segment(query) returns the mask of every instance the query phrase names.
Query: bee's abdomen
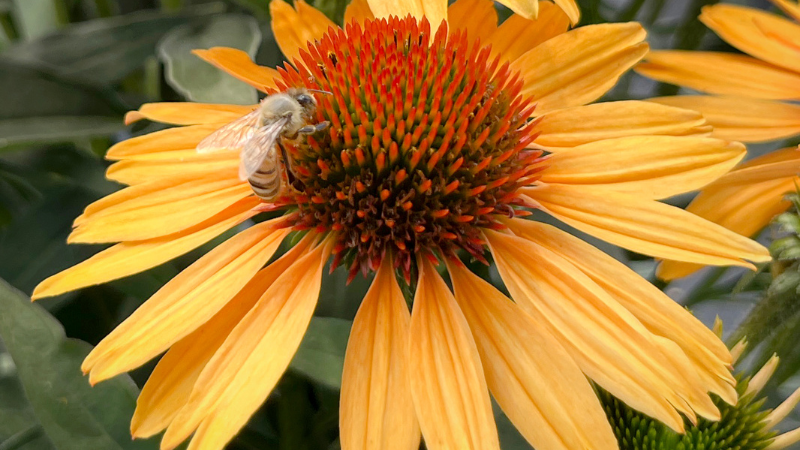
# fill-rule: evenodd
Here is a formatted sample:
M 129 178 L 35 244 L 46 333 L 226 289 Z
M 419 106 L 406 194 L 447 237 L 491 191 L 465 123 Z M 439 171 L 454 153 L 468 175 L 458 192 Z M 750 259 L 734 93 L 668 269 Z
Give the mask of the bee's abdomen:
M 249 177 L 248 181 L 255 194 L 261 199 L 268 202 L 273 201 L 280 191 L 281 181 L 281 175 L 277 165 L 266 160 L 258 170 Z

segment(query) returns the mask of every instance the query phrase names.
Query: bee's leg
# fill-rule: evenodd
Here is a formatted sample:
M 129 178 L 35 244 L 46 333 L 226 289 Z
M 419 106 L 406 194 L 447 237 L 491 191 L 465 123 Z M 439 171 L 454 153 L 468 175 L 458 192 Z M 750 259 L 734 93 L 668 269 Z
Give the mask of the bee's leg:
M 289 186 L 293 186 L 294 183 L 297 179 L 294 174 L 292 168 L 292 164 L 291 160 L 288 155 L 288 153 L 282 143 L 278 139 L 277 145 L 281 152 L 281 156 L 283 160 L 287 176 L 287 179 Z
M 316 132 L 319 132 L 324 130 L 330 126 L 330 121 L 324 121 L 313 125 L 307 125 L 300 128 L 297 132 L 299 134 L 312 134 Z

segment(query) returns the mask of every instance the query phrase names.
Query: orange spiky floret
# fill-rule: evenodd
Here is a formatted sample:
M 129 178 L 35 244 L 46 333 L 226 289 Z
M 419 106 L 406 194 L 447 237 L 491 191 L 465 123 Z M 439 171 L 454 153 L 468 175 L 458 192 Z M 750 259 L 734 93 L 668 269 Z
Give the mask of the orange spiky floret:
M 297 212 L 293 222 L 295 229 L 313 229 L 337 233 L 334 265 L 346 264 L 353 275 L 375 269 L 386 251 L 392 251 L 398 266 L 408 280 L 415 253 L 437 251 L 449 257 L 461 248 L 478 260 L 485 261 L 481 228 L 502 229 L 499 217 L 518 215 L 517 189 L 537 180 L 531 163 L 541 164 L 541 153 L 525 149 L 535 138 L 529 117 L 535 105 L 520 96 L 522 86 L 519 74 L 490 56 L 490 49 L 468 41 L 464 33 L 449 34 L 445 23 L 433 34 L 426 19 L 419 22 L 409 16 L 348 24 L 342 31 L 330 29 L 324 37 L 301 52 L 293 67 L 287 64 L 279 70 L 278 90 L 298 86 L 327 91 L 332 95 L 318 94 L 317 120 L 331 122 L 329 130 L 290 146 Z

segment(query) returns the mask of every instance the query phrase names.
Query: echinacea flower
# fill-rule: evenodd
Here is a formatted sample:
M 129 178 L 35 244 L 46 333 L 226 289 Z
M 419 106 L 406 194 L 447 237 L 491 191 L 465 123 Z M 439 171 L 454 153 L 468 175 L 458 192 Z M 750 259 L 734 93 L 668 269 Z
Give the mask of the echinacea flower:
M 800 402 L 800 388 L 797 389 L 778 406 L 771 410 L 763 407 L 766 398 L 758 395 L 774 373 L 780 361 L 775 354 L 760 369 L 737 384 L 739 402 L 734 406 L 715 399 L 722 416 L 716 423 L 701 419 L 697 424 L 687 424 L 685 433 L 680 435 L 636 411 L 603 391 L 599 394 L 620 446 L 620 450 L 700 450 L 719 449 L 762 450 L 782 450 L 800 442 L 800 427 L 779 434 L 778 427 Z M 742 340 L 730 349 L 735 362 L 746 347 L 746 340 Z
M 737 5 L 719 4 L 703 8 L 700 20 L 726 42 L 749 55 L 720 52 L 676 51 L 654 51 L 646 57 L 647 61 L 636 68 L 637 72 L 654 79 L 683 86 L 715 95 L 709 96 L 676 96 L 651 99 L 657 103 L 700 111 L 714 128 L 714 136 L 744 142 L 763 142 L 800 135 L 800 105 L 792 101 L 800 100 L 800 22 L 800 6 L 793 0 L 771 0 L 795 21 L 760 10 Z
M 490 0 L 459 0 L 447 9 L 448 21 L 433 29 L 423 14 L 440 10 L 425 0 L 412 16 L 404 7 L 378 2 L 350 4 L 344 30 L 300 0 L 294 9 L 279 0 L 271 4 L 275 37 L 291 63 L 277 70 L 254 65 L 243 52 L 220 47 L 196 52 L 200 57 L 268 94 L 299 86 L 332 93 L 316 93 L 318 122 L 330 121 L 330 128 L 286 145 L 295 179 L 283 197 L 263 204 L 237 176 L 238 151 L 197 154 L 198 142 L 253 108 L 187 103 L 145 105 L 128 118 L 183 125 L 121 142 L 109 150 L 109 177 L 130 186 L 87 207 L 70 238 L 70 242 L 121 242 L 84 262 L 42 282 L 33 297 L 46 297 L 142 271 L 189 251 L 267 210 L 284 212 L 277 218 L 253 225 L 224 242 L 175 277 L 94 348 L 82 366 L 93 384 L 137 367 L 166 350 L 140 395 L 131 428 L 135 437 L 151 436 L 166 429 L 161 448 L 172 449 L 193 434 L 189 449 L 222 449 L 270 394 L 292 358 L 313 315 L 326 261 L 375 276 L 354 320 L 344 364 L 340 414 L 340 438 L 343 449 L 417 449 L 421 434 L 430 449 L 495 449 L 499 447 L 489 392 L 526 439 L 539 449 L 616 449 L 615 438 L 587 376 L 628 404 L 682 432 L 685 417 L 720 418 L 708 391 L 734 404 L 736 397 L 728 350 L 710 330 L 625 265 L 556 227 L 523 218 L 534 207 L 588 233 L 643 254 L 704 264 L 749 266 L 769 258 L 767 250 L 755 242 L 658 200 L 708 184 L 732 168 L 745 155 L 743 146 L 707 137 L 708 128 L 699 113 L 643 102 L 588 104 L 603 95 L 647 50 L 644 30 L 636 23 L 590 26 L 568 31 L 568 16 L 547 1 L 538 5 L 539 21 L 515 15 L 498 27 Z M 494 261 L 513 300 L 465 268 L 462 257 Z M 292 229 L 303 236 L 287 253 L 264 267 Z M 400 283 L 414 291 L 410 313 Z M 451 292 L 435 265 L 448 272 L 455 292 Z

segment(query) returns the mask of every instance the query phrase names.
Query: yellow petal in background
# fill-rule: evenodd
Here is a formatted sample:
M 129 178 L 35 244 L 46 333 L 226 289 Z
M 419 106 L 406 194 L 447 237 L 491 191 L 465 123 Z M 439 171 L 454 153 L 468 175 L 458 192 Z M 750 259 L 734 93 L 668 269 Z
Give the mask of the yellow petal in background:
M 492 0 L 457 0 L 448 7 L 448 23 L 451 33 L 456 31 L 463 30 L 467 32 L 467 41 L 471 43 L 478 39 L 485 45 L 488 38 L 497 28 L 498 16 Z
M 124 184 L 133 185 L 156 181 L 164 179 L 172 179 L 187 176 L 193 176 L 197 178 L 202 178 L 212 174 L 234 170 L 239 164 L 239 153 L 224 151 L 206 154 L 199 154 L 195 152 L 191 152 L 185 157 L 177 159 L 161 159 L 141 161 L 133 160 L 125 160 L 114 163 L 107 169 L 106 178 Z
M 800 106 L 781 102 L 740 97 L 706 96 L 674 96 L 656 98 L 649 100 L 660 104 L 675 106 L 681 108 L 692 109 L 701 113 L 713 127 L 713 136 L 723 139 L 734 140 L 745 142 L 761 142 L 786 138 L 800 133 Z
M 620 101 L 593 104 L 557 110 L 540 117 L 533 132 L 540 134 L 533 143 L 533 147 L 554 151 L 602 140 L 623 137 L 644 135 L 653 136 L 677 136 L 704 135 L 711 132 L 711 128 L 701 114 L 688 108 L 684 109 L 660 105 L 642 101 Z
M 304 254 L 311 243 L 309 238 L 302 240 L 287 253 L 254 276 L 252 280 L 224 307 L 206 323 L 171 347 L 169 351 L 162 357 L 139 395 L 135 412 L 131 422 L 131 429 L 133 437 L 148 437 L 165 430 L 188 400 L 194 385 L 204 367 L 222 345 L 229 334 L 244 317 L 279 276 Z
M 132 111 L 126 114 L 125 121 L 126 125 L 144 119 L 152 121 L 176 125 L 219 124 L 225 124 L 233 121 L 253 111 L 256 105 L 248 106 L 217 104 L 207 104 L 191 102 L 177 102 L 173 103 L 150 103 L 144 104 L 136 111 Z
M 536 114 L 543 114 L 558 109 L 586 104 L 600 97 L 615 85 L 620 76 L 636 63 L 647 53 L 648 47 L 644 40 L 646 33 L 638 23 L 592 25 L 579 28 L 557 36 L 541 44 L 523 55 L 511 64 L 511 69 L 520 71 L 524 80 L 522 95 L 531 96 L 537 104 Z
M 580 10 L 576 0 L 553 0 L 555 4 L 559 6 L 567 15 L 570 19 L 570 22 L 574 25 L 578 23 L 580 19 Z
M 639 321 L 589 278 L 559 255 L 529 241 L 518 237 L 487 231 L 486 235 L 502 279 L 516 303 L 545 326 L 570 353 L 585 373 L 603 387 L 633 407 L 657 418 L 679 432 L 684 428 L 677 411 L 683 412 L 692 421 L 696 412 L 712 420 L 719 419 L 719 413 L 699 381 L 696 373 L 679 371 L 672 360 L 680 362 L 680 355 L 668 355 L 660 343 Z
M 371 10 L 374 14 L 376 18 L 386 18 L 390 16 L 404 17 L 409 14 L 413 17 L 421 20 L 424 15 L 427 18 L 431 25 L 433 31 L 437 30 L 442 21 L 447 20 L 448 0 L 367 0 Z
M 586 189 L 603 188 L 651 199 L 662 199 L 703 187 L 731 170 L 747 153 L 744 145 L 716 139 L 666 136 L 633 136 L 599 141 L 556 152 L 543 163 L 547 166 L 541 177 L 542 182 L 585 186 Z
M 539 0 L 498 0 L 498 2 L 510 9 L 516 14 L 527 19 L 536 19 L 539 11 Z
M 465 319 L 448 287 L 428 259 L 422 256 L 419 260 L 419 279 L 412 310 L 409 347 L 411 392 L 427 448 L 434 450 L 499 450 L 499 442 L 487 386 L 478 351 Z
M 567 450 L 585 448 L 615 450 L 619 447 L 601 406 L 591 386 L 572 358 L 556 339 L 495 288 L 460 265 L 447 264 L 455 291 L 455 297 L 468 322 L 481 356 L 489 389 L 509 419 L 533 447 L 554 450 Z
M 263 92 L 276 87 L 275 80 L 278 76 L 277 70 L 255 64 L 247 53 L 239 49 L 223 47 L 214 47 L 206 50 L 201 49 L 193 50 L 193 53 L 205 61 L 211 64 L 232 76 L 242 81 Z
M 794 23 L 776 15 L 752 8 L 728 4 L 719 4 L 704 7 L 699 19 L 722 39 L 738 49 L 759 59 L 796 72 L 800 72 L 800 25 Z
M 237 202 L 253 194 L 249 185 L 232 178 L 216 180 L 214 176 L 205 178 L 190 179 L 173 187 L 156 191 L 80 216 L 76 221 L 77 228 L 68 237 L 69 243 L 100 243 L 150 239 L 163 236 L 184 230 L 206 220 Z M 134 190 L 144 184 L 131 187 L 119 192 Z
M 290 363 L 309 324 L 319 296 L 322 270 L 330 253 L 330 245 L 323 243 L 298 260 L 282 273 L 229 335 L 198 377 L 188 401 L 168 428 L 161 445 L 161 449 L 173 449 L 197 429 L 188 449 L 221 449 L 237 433 L 268 396 Z
M 544 185 L 523 191 L 542 206 L 545 211 L 577 229 L 621 247 L 650 256 L 711 265 L 735 265 L 752 268 L 745 260 L 756 262 L 768 262 L 770 258 L 768 250 L 758 243 L 676 207 L 622 193 L 599 189 L 588 189 L 577 186 L 557 185 Z
M 537 19 L 528 19 L 519 15 L 513 15 L 503 22 L 499 27 L 495 26 L 496 30 L 484 41 L 486 45 L 491 45 L 492 57 L 499 57 L 501 63 L 514 61 L 527 52 L 546 41 L 565 32 L 569 29 L 569 19 L 562 9 L 547 1 L 539 2 L 539 11 Z
M 420 432 L 412 399 L 409 383 L 410 374 L 407 347 L 410 315 L 400 288 L 395 278 L 391 258 L 387 256 L 382 263 L 368 292 L 362 301 L 354 320 L 346 351 L 342 378 L 340 412 L 340 441 L 343 450 L 417 450 L 420 442 Z
M 766 99 L 800 99 L 800 74 L 780 68 L 747 56 L 728 53 L 685 51 L 657 51 L 647 54 L 646 62 L 637 66 L 636 71 L 645 76 L 668 83 L 684 86 L 708 93 Z
M 334 29 L 339 28 L 320 11 L 312 7 L 302 0 L 296 0 L 293 7 L 282 0 L 272 0 L 269 5 L 270 9 L 272 30 L 278 45 L 285 57 L 290 61 L 300 56 L 300 50 L 307 50 L 308 43 L 313 43 L 318 40 L 327 32 L 330 26 Z
M 221 127 L 221 124 L 207 124 L 203 125 L 195 125 L 183 127 L 171 128 L 128 139 L 112 146 L 106 153 L 106 158 L 112 160 L 123 160 L 131 157 L 178 150 L 195 150 L 200 141 Z
M 374 15 L 370 9 L 367 0 L 352 0 L 347 6 L 345 10 L 343 23 L 345 26 L 354 21 L 357 23 L 362 23 L 366 20 L 370 20 L 374 19 Z
M 713 332 L 707 328 L 689 312 L 643 278 L 625 265 L 582 240 L 550 225 L 530 220 L 510 220 L 507 224 L 515 234 L 557 253 L 583 272 L 641 321 L 649 331 L 676 343 L 692 362 L 707 390 L 718 395 L 729 403 L 735 403 L 737 396 L 734 387 L 735 381 L 727 368 L 733 361 L 727 348 Z
M 288 231 L 274 228 L 278 220 L 261 223 L 238 234 L 199 259 L 165 285 L 100 342 L 87 357 L 82 366 L 84 372 L 91 371 L 90 380 L 93 384 L 139 366 L 165 350 L 170 346 L 202 325 L 221 309 L 247 283 L 275 252 Z
M 795 19 L 795 20 L 800 22 L 800 4 L 793 0 L 771 0 L 774 4 L 781 8 L 784 12 Z
M 151 240 L 124 242 L 102 251 L 87 260 L 82 262 L 44 280 L 35 288 L 32 298 L 37 299 L 56 295 L 89 286 L 99 284 L 138 273 L 161 264 L 194 249 L 256 214 L 252 209 L 260 203 L 256 198 L 250 198 L 239 202 L 207 220 L 195 226 L 180 232 Z

